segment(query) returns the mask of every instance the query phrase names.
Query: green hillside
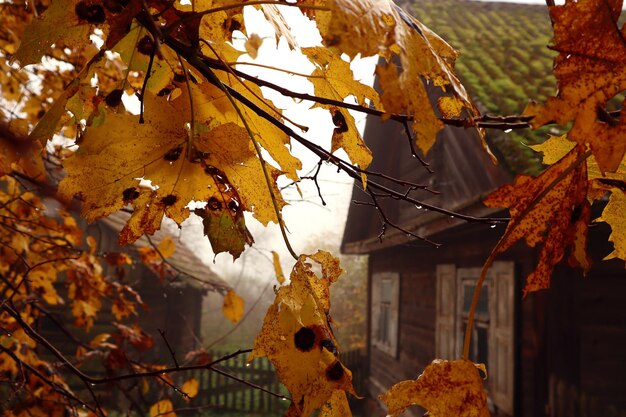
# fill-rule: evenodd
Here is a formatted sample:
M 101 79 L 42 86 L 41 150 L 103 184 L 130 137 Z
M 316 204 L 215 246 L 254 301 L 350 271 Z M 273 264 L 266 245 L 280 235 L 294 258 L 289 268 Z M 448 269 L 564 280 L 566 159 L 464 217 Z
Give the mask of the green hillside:
M 556 82 L 552 72 L 552 64 L 555 53 L 547 48 L 552 36 L 550 20 L 546 6 L 542 5 L 514 4 L 456 0 L 416 0 L 413 6 L 413 12 L 417 18 L 445 39 L 461 53 L 456 67 L 463 83 L 483 113 L 506 115 L 521 113 L 529 99 L 542 101 L 556 92 Z M 503 158 L 512 172 L 536 174 L 542 169 L 539 159 L 526 145 L 541 142 L 546 138 L 546 128 L 542 131 L 517 131 L 508 133 L 493 131 L 488 132 L 488 138 Z

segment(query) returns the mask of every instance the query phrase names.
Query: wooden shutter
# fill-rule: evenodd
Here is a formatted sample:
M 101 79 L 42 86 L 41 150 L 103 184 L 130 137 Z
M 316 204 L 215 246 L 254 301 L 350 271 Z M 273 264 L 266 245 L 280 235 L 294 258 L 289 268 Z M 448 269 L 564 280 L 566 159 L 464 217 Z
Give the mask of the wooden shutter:
M 378 338 L 379 332 L 380 309 L 381 287 L 381 283 L 380 274 L 374 273 L 371 277 L 372 281 L 371 290 L 372 288 L 371 299 L 371 316 L 370 331 L 370 343 L 372 347 L 379 348 Z
M 437 277 L 436 309 L 437 313 L 436 318 L 436 327 L 435 352 L 437 358 L 448 359 L 455 359 L 456 331 L 456 292 L 457 288 L 456 273 L 456 267 L 452 264 L 437 265 L 436 273 Z
M 501 410 L 509 415 L 513 415 L 514 381 L 514 328 L 515 298 L 514 294 L 515 286 L 514 262 L 494 262 L 491 272 L 493 277 L 492 286 L 492 295 L 490 302 L 489 361 L 488 366 L 491 396 L 495 405 Z

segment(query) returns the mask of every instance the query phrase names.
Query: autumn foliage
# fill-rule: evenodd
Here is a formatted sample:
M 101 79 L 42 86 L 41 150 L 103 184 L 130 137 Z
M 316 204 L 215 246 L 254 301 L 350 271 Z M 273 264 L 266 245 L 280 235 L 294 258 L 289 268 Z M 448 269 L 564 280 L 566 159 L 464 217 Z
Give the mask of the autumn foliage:
M 298 255 L 289 245 L 281 212 L 286 203 L 277 180 L 300 181 L 302 164 L 290 145 L 297 142 L 324 162 L 348 174 L 369 194 L 373 207 L 380 198 L 396 198 L 448 215 L 446 210 L 412 199 L 410 192 L 421 185 L 391 178 L 367 169 L 373 157 L 357 130 L 353 111 L 406 126 L 409 153 L 427 154 L 446 123 L 471 129 L 503 128 L 502 119 L 481 116 L 453 70 L 458 53 L 442 39 L 391 1 L 333 0 L 272 1 L 180 0 L 11 0 L 0 4 L 0 279 L 0 378 L 6 416 L 107 415 L 92 386 L 133 379 L 141 382 L 134 389 L 159 393 L 145 409 L 151 416 L 176 414 L 170 396 L 154 387 L 171 387 L 192 398 L 198 391 L 198 382 L 190 379 L 177 386 L 171 375 L 194 366 L 211 371 L 216 361 L 198 360 L 168 368 L 129 354 L 148 351 L 154 342 L 132 320 L 143 301 L 134 288 L 109 272 L 139 261 L 165 276 L 174 243 L 166 241 L 131 255 L 101 252 L 95 237 L 86 235 L 74 216 L 77 212 L 90 223 L 122 210 L 132 213 L 118 237 L 123 246 L 158 231 L 165 215 L 179 224 L 192 215 L 199 216 L 215 253 L 228 252 L 236 259 L 254 240 L 246 225 L 246 211 L 262 224 L 280 227 L 295 263 L 287 283 L 274 253 L 279 286 L 250 358 L 269 357 L 292 398 L 288 416 L 307 416 L 319 408 L 323 416 L 350 414 L 346 393 L 355 396 L 350 371 L 341 362 L 341 350 L 333 333 L 329 293 L 342 271 L 336 258 L 326 252 Z M 606 110 L 608 101 L 626 88 L 624 30 L 617 25 L 623 3 L 619 0 L 582 0 L 549 7 L 554 29 L 552 48 L 559 53 L 553 65 L 559 92 L 544 104 L 530 104 L 523 115 L 505 119 L 515 128 L 556 123 L 569 129 L 566 135 L 551 137 L 534 149 L 544 154 L 545 171 L 537 177 L 520 176 L 485 199 L 485 205 L 509 208 L 511 219 L 484 219 L 486 223 L 508 222 L 505 233 L 486 263 L 482 278 L 495 258 L 520 240 L 540 248 L 539 263 L 526 282 L 525 293 L 549 287 L 552 268 L 563 259 L 585 270 L 591 265 L 585 248 L 593 201 L 606 201 L 600 220 L 612 226 L 613 256 L 626 260 L 626 164 L 626 118 Z M 381 397 L 395 416 L 412 404 L 420 404 L 437 416 L 488 416 L 480 366 L 467 361 L 467 342 L 464 357 L 456 361 L 435 361 L 414 381 L 400 382 Z M 279 39 L 313 63 L 312 74 L 290 74 L 312 84 L 313 94 L 292 91 L 280 86 L 282 71 L 272 81 L 251 76 L 238 59 L 245 53 L 254 58 L 263 40 L 246 30 L 243 7 L 260 9 Z M 113 331 L 84 342 L 77 338 L 75 355 L 61 353 L 38 330 L 38 323 L 50 315 L 50 308 L 64 306 L 78 328 L 88 331 L 107 305 L 115 320 Z M 329 150 L 303 137 L 298 122 L 286 119 L 279 108 L 265 97 L 262 87 L 325 110 L 334 127 Z M 300 49 L 283 15 L 284 8 L 297 8 L 317 25 L 323 44 Z M 376 68 L 381 93 L 355 80 L 348 61 L 358 55 L 382 57 Z M 234 292 L 224 291 L 224 314 L 235 323 L 244 314 L 241 300 Z M 85 360 L 98 356 L 107 377 L 94 377 L 80 367 Z M 233 36 L 245 36 L 244 52 L 233 45 Z M 138 98 L 138 111 L 127 103 Z

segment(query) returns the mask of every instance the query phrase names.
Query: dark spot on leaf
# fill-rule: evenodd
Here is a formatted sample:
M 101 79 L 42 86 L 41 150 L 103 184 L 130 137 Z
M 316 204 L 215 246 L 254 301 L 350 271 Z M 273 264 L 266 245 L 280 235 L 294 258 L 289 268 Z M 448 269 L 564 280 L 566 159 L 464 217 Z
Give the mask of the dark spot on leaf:
M 123 198 L 125 202 L 129 202 L 134 200 L 138 198 L 140 195 L 139 191 L 134 187 L 130 187 L 123 191 Z
M 181 83 L 186 81 L 186 78 L 184 74 L 176 73 L 174 73 L 174 75 L 173 80 L 176 82 Z
M 188 73 L 189 80 L 195 84 L 197 84 L 197 79 L 190 73 Z
M 231 33 L 237 30 L 240 30 L 242 26 L 240 22 L 235 19 L 231 19 L 230 22 L 228 20 L 223 23 L 226 25 L 228 24 L 228 29 Z
M 167 161 L 173 162 L 178 160 L 181 154 L 183 149 L 182 144 L 178 146 L 171 149 L 164 155 L 164 159 Z
M 165 87 L 157 93 L 157 97 L 158 96 L 162 97 L 167 95 L 171 93 L 172 89 L 167 87 Z
M 308 327 L 303 327 L 297 331 L 294 336 L 294 341 L 296 348 L 304 352 L 310 351 L 313 347 L 315 343 L 315 334 L 314 330 Z
M 337 127 L 333 130 L 335 134 L 340 134 L 348 131 L 348 127 L 344 116 L 339 110 L 332 110 L 332 118 L 333 124 Z
M 222 208 L 222 204 L 217 198 L 213 197 L 211 197 L 208 202 L 207 206 L 210 210 L 214 211 L 223 209 Z
M 106 16 L 103 7 L 99 5 L 95 4 L 89 5 L 85 1 L 81 1 L 75 5 L 75 12 L 79 19 L 84 20 L 92 24 L 99 24 L 105 22 Z
M 45 110 L 41 109 L 40 109 L 37 114 L 36 116 L 38 119 L 42 118 L 45 114 Z
M 178 198 L 177 196 L 170 194 L 161 199 L 162 204 L 167 207 L 173 205 L 177 202 Z
M 320 342 L 321 347 L 326 349 L 337 357 L 338 356 L 338 352 L 335 345 L 334 344 L 331 339 L 325 339 Z
M 151 55 L 154 51 L 154 44 L 153 39 L 148 35 L 146 35 L 140 39 L 137 44 L 137 51 L 142 54 L 145 55 Z
M 204 170 L 207 175 L 214 175 L 212 176 L 218 175 L 222 172 L 221 171 L 215 167 L 211 165 L 207 165 Z
M 104 0 L 103 3 L 104 7 L 110 12 L 114 14 L 116 14 L 122 12 L 124 8 L 127 3 L 128 2 L 125 2 L 126 4 L 122 4 L 122 1 L 118 0 Z
M 119 105 L 121 103 L 121 99 L 123 94 L 123 90 L 121 89 L 115 89 L 108 94 L 105 99 L 105 103 L 110 107 L 115 107 Z
M 597 181 L 607 186 L 617 188 L 625 192 L 626 192 L 626 182 L 620 180 L 605 178 L 598 178 Z
M 333 381 L 337 381 L 341 380 L 344 375 L 344 371 L 343 367 L 339 361 L 337 361 L 326 370 L 326 376 L 329 380 Z
M 233 200 L 232 200 L 228 203 L 228 207 L 233 213 L 237 213 L 239 209 L 239 205 L 237 201 Z

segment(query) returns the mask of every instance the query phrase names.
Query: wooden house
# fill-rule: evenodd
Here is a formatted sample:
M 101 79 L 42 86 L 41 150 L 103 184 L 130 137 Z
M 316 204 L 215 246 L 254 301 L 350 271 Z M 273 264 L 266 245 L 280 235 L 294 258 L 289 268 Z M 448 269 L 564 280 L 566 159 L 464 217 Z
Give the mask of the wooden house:
M 590 227 L 589 248 L 595 263 L 585 278 L 580 271 L 561 265 L 555 269 L 550 289 L 530 294 L 522 300 L 524 281 L 537 263 L 538 250 L 520 244 L 498 257 L 490 271 L 478 305 L 471 346 L 471 359 L 486 364 L 490 374 L 486 382 L 491 410 L 498 416 L 587 416 L 626 415 L 626 272 L 622 260 L 600 261 L 612 250 L 607 238 L 609 231 L 605 224 Z M 369 254 L 368 285 L 368 342 L 367 353 L 368 391 L 374 398 L 398 381 L 416 378 L 434 358 L 456 359 L 460 357 L 467 314 L 480 269 L 506 227 L 466 222 L 392 199 L 379 201 L 389 220 L 406 230 L 444 245 L 437 248 L 389 227 L 380 241 L 381 221 L 376 209 L 366 205 L 351 205 L 342 244 L 344 254 Z M 435 174 L 429 174 L 411 154 L 401 126 L 369 119 L 363 136 L 374 155 L 371 170 L 429 186 L 442 194 L 417 191 L 411 195 L 425 202 L 472 216 L 508 216 L 507 212 L 487 208 L 480 202 L 485 195 L 514 178 L 506 157 L 520 157 L 504 149 L 491 137 L 491 143 L 506 161 L 495 167 L 483 152 L 475 132 L 459 128 L 445 127 L 427 158 Z M 480 10 L 462 10 L 470 1 L 452 7 L 440 6 L 450 13 L 478 14 Z M 353 200 L 368 201 L 368 195 L 355 186 Z M 424 411 L 412 406 L 405 415 L 422 415 Z M 516 5 L 511 19 L 516 19 L 525 6 Z

